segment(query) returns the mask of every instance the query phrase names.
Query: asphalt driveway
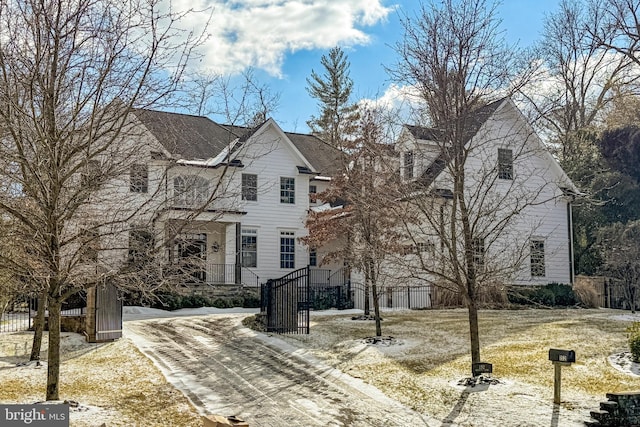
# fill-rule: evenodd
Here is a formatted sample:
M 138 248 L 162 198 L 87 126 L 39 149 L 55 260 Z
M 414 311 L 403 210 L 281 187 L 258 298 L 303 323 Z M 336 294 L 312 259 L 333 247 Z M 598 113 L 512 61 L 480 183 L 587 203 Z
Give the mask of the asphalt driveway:
M 215 314 L 215 315 L 130 321 L 125 322 L 125 335 L 133 340 L 140 349 L 158 365 L 172 384 L 184 392 L 202 414 L 236 415 L 247 420 L 252 427 L 315 426 L 424 426 L 441 424 L 416 413 L 388 398 L 375 388 L 325 365 L 304 352 L 293 348 L 277 338 L 258 333 L 242 326 L 241 321 L 247 314 Z

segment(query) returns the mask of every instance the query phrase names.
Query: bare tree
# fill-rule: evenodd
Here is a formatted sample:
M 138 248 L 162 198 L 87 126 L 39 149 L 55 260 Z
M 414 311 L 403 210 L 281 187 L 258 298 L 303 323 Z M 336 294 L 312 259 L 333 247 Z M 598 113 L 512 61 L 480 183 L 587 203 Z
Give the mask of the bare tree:
M 521 91 L 535 111 L 534 120 L 540 118 L 540 128 L 555 151 L 563 166 L 572 175 L 571 171 L 584 163 L 583 158 L 595 149 L 590 133 L 600 124 L 610 102 L 637 93 L 638 69 L 629 58 L 607 47 L 616 35 L 612 32 L 601 32 L 606 25 L 601 12 L 593 13 L 586 3 L 576 0 L 562 0 L 557 11 L 547 16 L 542 39 L 534 52 L 541 62 L 541 66 L 536 76 Z M 591 36 L 600 33 L 602 38 Z
M 393 278 L 387 274 L 384 268 L 385 262 L 389 255 L 398 251 L 398 230 L 392 207 L 398 194 L 393 183 L 398 184 L 397 163 L 389 154 L 393 147 L 388 143 L 388 137 L 385 133 L 386 123 L 381 110 L 363 107 L 358 120 L 353 126 L 357 131 L 357 138 L 351 141 L 348 146 L 342 146 L 345 151 L 343 174 L 333 178 L 330 188 L 318 197 L 334 205 L 332 209 L 323 209 L 317 212 L 312 211 L 306 225 L 309 229 L 309 236 L 303 240 L 311 247 L 327 246 L 334 248 L 326 253 L 326 260 L 336 259 L 345 260 L 349 266 L 363 275 L 365 315 L 369 315 L 369 294 L 374 306 L 374 313 L 376 324 L 376 336 L 382 336 L 379 296 L 381 292 Z
M 62 302 L 71 295 L 104 280 L 114 273 L 112 268 L 101 270 L 89 262 L 95 255 L 95 242 L 108 230 L 114 230 L 129 220 L 122 205 L 115 211 L 97 207 L 96 199 L 109 192 L 112 197 L 123 185 L 113 180 L 129 175 L 143 145 L 115 143 L 126 137 L 136 141 L 131 110 L 156 104 L 174 90 L 193 48 L 199 43 L 199 37 L 179 28 L 180 16 L 172 13 L 159 1 L 112 1 L 94 0 L 60 1 L 13 0 L 0 3 L 0 123 L 5 135 L 0 145 L 3 181 L 13 183 L 15 189 L 0 198 L 0 210 L 14 221 L 31 263 L 25 263 L 9 254 L 2 254 L 2 263 L 14 269 L 15 276 L 31 278 L 47 298 L 49 326 L 49 351 L 46 400 L 59 399 L 60 355 L 60 318 Z
M 398 204 L 399 210 L 404 213 L 406 238 L 422 248 L 415 256 L 399 258 L 405 271 L 414 277 L 451 290 L 460 296 L 468 310 L 472 364 L 481 361 L 478 310 L 483 291 L 490 284 L 507 283 L 513 272 L 523 268 L 523 262 L 534 249 L 530 236 L 542 219 L 533 215 L 521 215 L 527 206 L 541 205 L 563 194 L 545 178 L 545 165 L 534 161 L 543 151 L 541 144 L 512 102 L 501 97 L 522 86 L 524 73 L 516 48 L 507 46 L 500 36 L 495 6 L 483 0 L 446 0 L 441 3 L 423 6 L 419 14 L 404 19 L 405 36 L 395 47 L 401 59 L 391 72 L 396 81 L 414 86 L 426 107 L 428 128 L 417 127 L 407 130 L 414 135 L 406 140 L 419 143 L 401 144 L 398 149 L 403 158 L 402 173 L 407 185 L 404 204 Z M 519 229 L 529 230 L 511 246 L 509 234 Z M 541 154 L 545 160 L 553 161 L 548 154 Z

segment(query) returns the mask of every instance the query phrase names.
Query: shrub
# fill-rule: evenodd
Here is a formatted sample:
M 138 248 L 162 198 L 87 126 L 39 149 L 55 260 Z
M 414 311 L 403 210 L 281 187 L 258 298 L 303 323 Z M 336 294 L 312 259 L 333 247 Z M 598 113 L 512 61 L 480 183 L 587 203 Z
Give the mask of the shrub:
M 633 362 L 640 362 L 640 322 L 634 322 L 631 326 L 627 328 L 628 336 L 628 340 L 630 351 L 632 355 Z
M 510 303 L 520 305 L 540 305 L 552 307 L 555 306 L 562 306 L 564 307 L 577 305 L 578 301 L 574 292 L 571 286 L 557 283 L 552 283 L 539 287 L 530 287 L 512 286 L 508 293 L 508 299 Z

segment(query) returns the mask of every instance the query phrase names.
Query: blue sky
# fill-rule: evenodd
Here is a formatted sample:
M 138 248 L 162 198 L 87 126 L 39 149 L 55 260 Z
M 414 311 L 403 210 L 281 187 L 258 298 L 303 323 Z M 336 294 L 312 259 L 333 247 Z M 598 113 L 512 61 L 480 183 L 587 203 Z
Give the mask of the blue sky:
M 412 16 L 419 8 L 419 2 L 409 0 L 196 0 L 197 5 L 213 6 L 213 17 L 209 28 L 212 35 L 206 50 L 204 64 L 217 73 L 231 76 L 249 67 L 253 68 L 257 78 L 273 92 L 280 94 L 279 108 L 272 115 L 285 131 L 308 132 L 306 121 L 317 112 L 316 102 L 306 93 L 306 79 L 313 69 L 321 73 L 320 57 L 336 44 L 344 48 L 351 64 L 351 77 L 354 81 L 354 94 L 356 98 L 376 98 L 382 96 L 390 83 L 384 66 L 393 65 L 396 59 L 392 46 L 401 38 L 403 32 L 398 18 L 404 13 Z M 534 42 L 542 31 L 544 15 L 557 9 L 559 0 L 504 0 L 498 9 L 507 40 L 525 46 Z M 182 0 L 193 7 L 193 0 Z

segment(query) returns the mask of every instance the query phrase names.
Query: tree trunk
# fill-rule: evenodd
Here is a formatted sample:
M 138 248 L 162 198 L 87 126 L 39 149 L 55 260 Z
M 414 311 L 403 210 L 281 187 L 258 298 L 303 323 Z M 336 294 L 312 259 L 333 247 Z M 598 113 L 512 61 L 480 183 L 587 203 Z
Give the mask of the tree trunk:
M 39 360 L 40 356 L 44 327 L 45 319 L 45 314 L 47 306 L 47 295 L 46 291 L 42 291 L 38 296 L 37 303 L 37 311 L 36 316 L 34 319 L 34 333 L 30 358 L 30 361 Z
M 376 336 L 380 337 L 382 335 L 381 326 L 381 320 L 379 303 L 378 294 L 378 288 L 376 284 L 372 283 L 371 287 L 373 296 L 374 310 L 375 320 L 376 332 Z
M 468 313 L 470 332 L 470 339 L 471 349 L 472 363 L 478 363 L 481 361 L 480 356 L 480 346 L 479 333 L 478 316 L 478 312 L 477 303 L 472 300 L 467 302 L 468 308 Z
M 46 400 L 59 400 L 59 385 L 60 363 L 60 331 L 61 309 L 61 301 L 57 298 L 50 298 L 48 306 L 49 311 L 48 322 L 49 335 L 48 348 L 48 370 L 47 377 Z
M 369 286 L 369 281 L 368 272 L 367 272 L 365 277 L 364 296 L 364 315 L 367 316 L 370 314 L 370 306 L 369 295 L 370 291 Z

